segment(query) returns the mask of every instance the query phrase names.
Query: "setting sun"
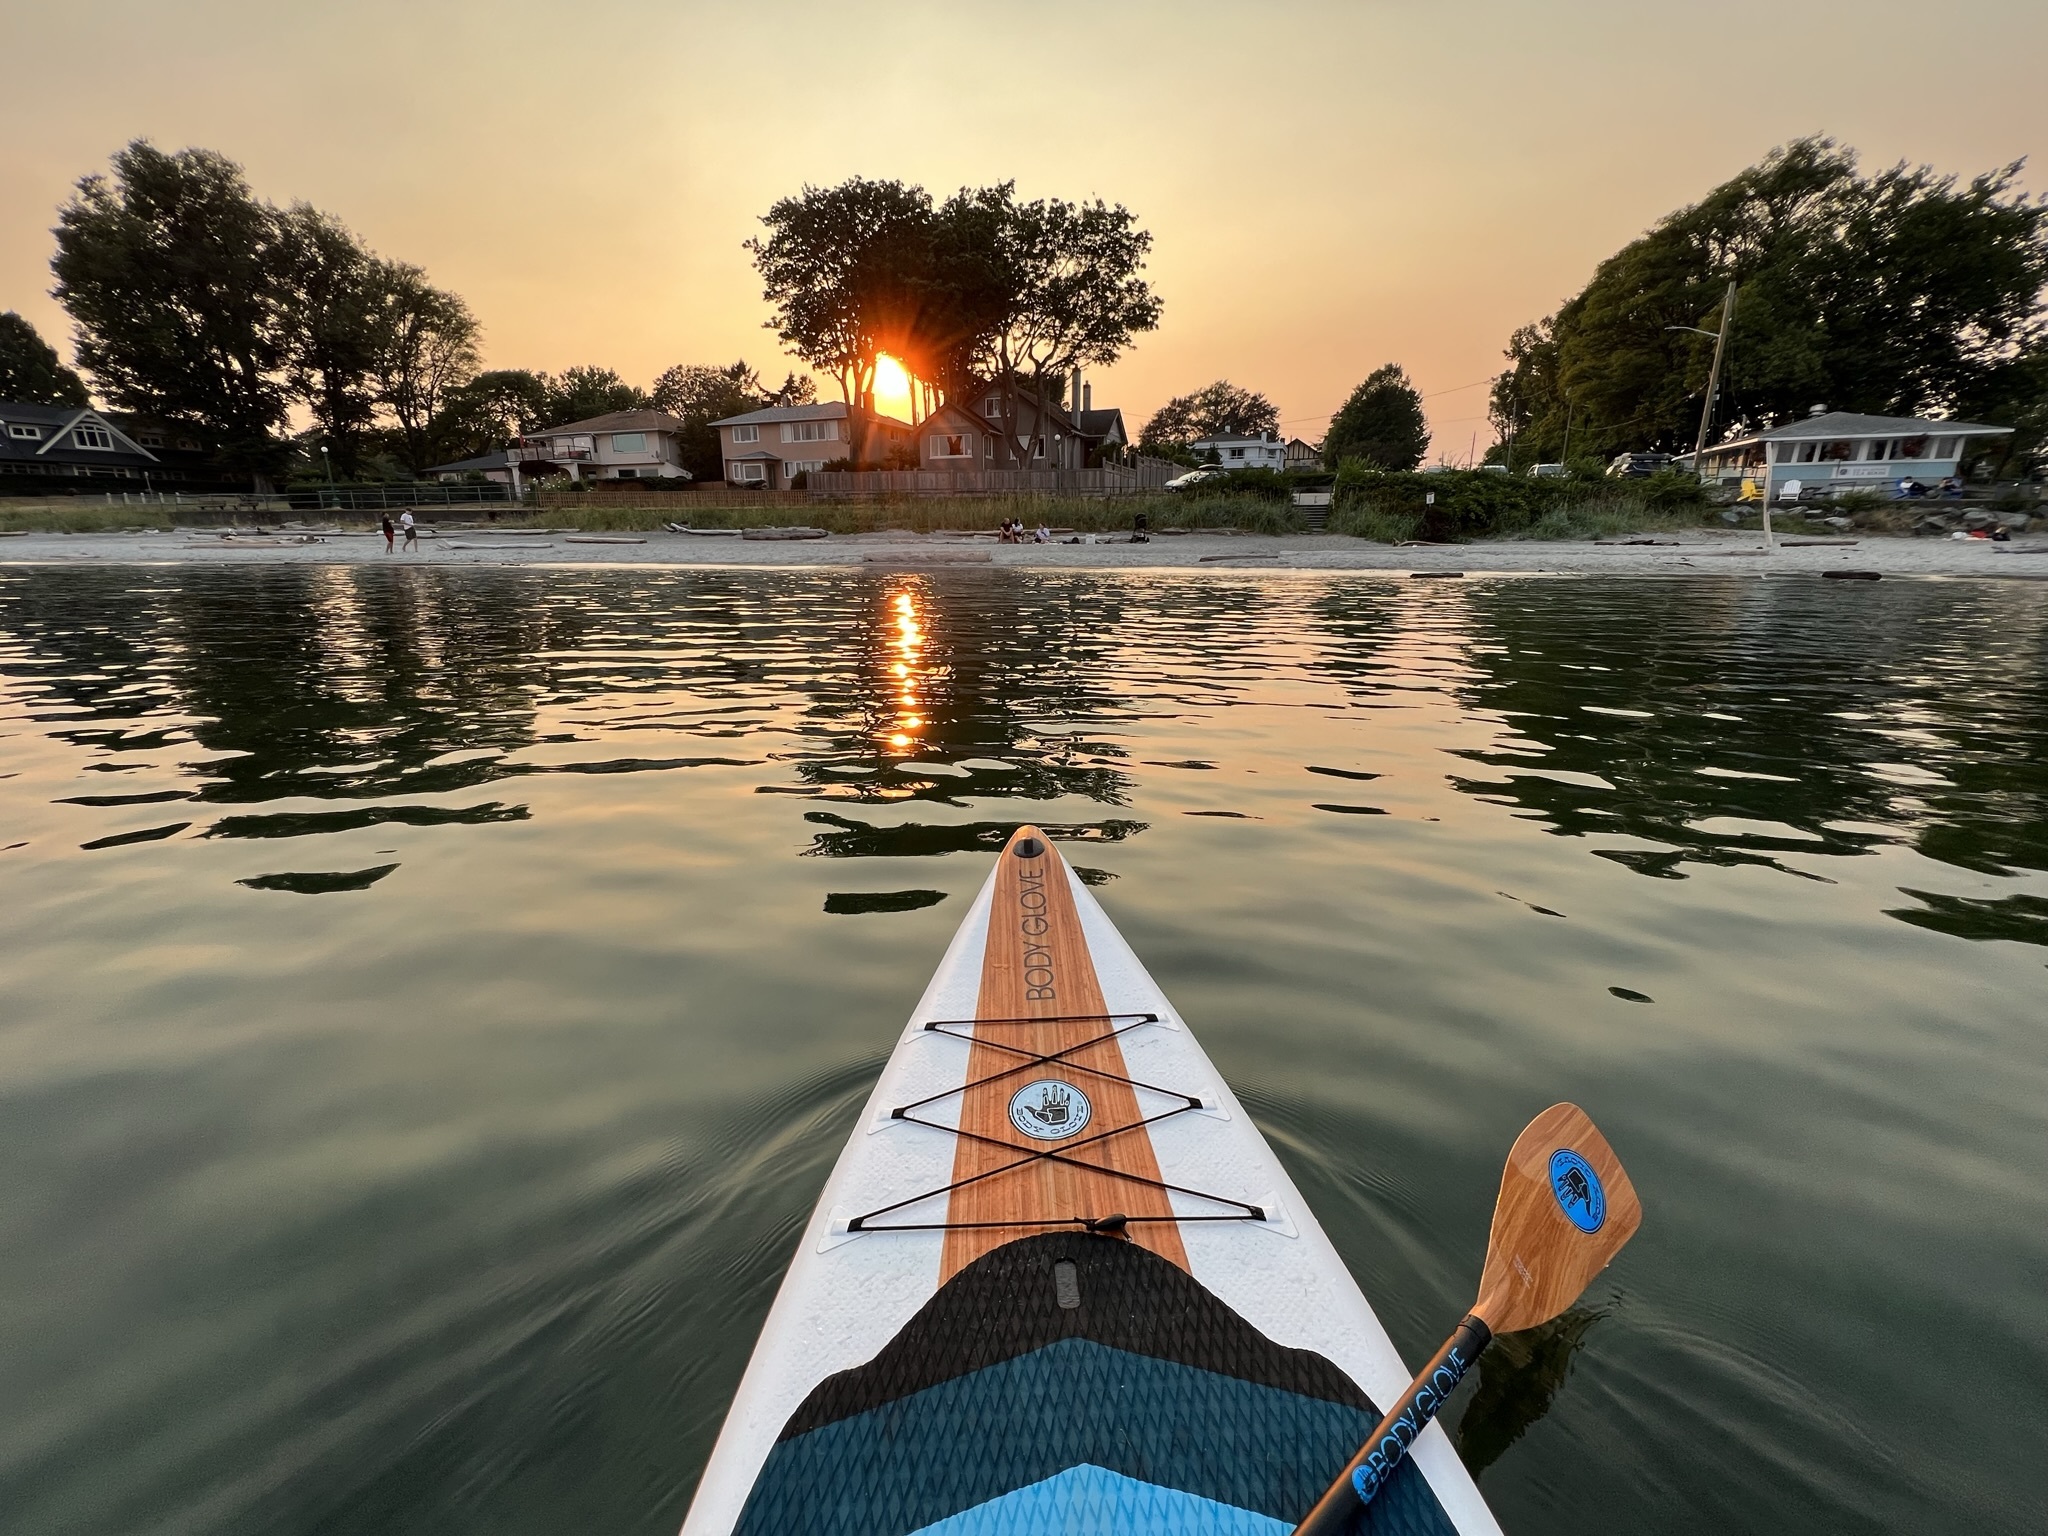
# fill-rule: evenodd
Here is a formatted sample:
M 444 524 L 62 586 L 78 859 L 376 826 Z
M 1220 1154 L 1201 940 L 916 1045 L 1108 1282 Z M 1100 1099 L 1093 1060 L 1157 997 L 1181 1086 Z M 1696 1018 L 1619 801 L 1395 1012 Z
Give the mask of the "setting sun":
M 875 408 L 883 414 L 909 421 L 912 413 L 912 380 L 904 365 L 895 357 L 884 354 L 877 361 L 873 387 Z

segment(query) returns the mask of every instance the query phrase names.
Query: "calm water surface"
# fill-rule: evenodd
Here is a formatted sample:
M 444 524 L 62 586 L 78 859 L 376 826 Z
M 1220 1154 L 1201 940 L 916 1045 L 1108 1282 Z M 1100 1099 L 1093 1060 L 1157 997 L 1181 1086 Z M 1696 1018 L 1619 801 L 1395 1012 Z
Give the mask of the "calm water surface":
M 1586 1105 L 1627 1159 L 1649 1214 L 1636 1242 L 1560 1324 L 1503 1342 L 1458 1406 L 1457 1441 L 1509 1532 L 2038 1532 L 2048 1525 L 2048 1348 L 2048 592 L 2024 584 L 1673 582 L 952 573 L 0 568 L 0 1523 L 9 1533 L 672 1533 L 803 1221 L 887 1049 L 1010 827 L 1050 826 L 1258 1118 L 1410 1360 L 1424 1357 L 1472 1297 L 1502 1155 L 1530 1114 L 1563 1096 Z

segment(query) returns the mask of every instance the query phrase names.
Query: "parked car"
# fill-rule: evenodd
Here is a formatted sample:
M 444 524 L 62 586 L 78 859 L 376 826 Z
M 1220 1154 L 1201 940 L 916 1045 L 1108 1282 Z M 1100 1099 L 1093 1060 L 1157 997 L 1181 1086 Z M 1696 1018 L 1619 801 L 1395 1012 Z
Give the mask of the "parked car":
M 1661 453 L 1625 453 L 1616 457 L 1608 466 L 1605 474 L 1610 478 L 1643 478 L 1651 476 L 1669 468 L 1673 462 L 1673 455 Z
M 1223 478 L 1229 474 L 1229 470 L 1216 466 L 1206 466 L 1189 471 L 1166 482 L 1164 489 L 1173 493 L 1191 489 L 1210 479 Z
M 1570 471 L 1566 464 L 1558 462 L 1556 463 L 1537 463 L 1529 468 L 1528 475 L 1533 478 L 1554 478 L 1567 476 Z

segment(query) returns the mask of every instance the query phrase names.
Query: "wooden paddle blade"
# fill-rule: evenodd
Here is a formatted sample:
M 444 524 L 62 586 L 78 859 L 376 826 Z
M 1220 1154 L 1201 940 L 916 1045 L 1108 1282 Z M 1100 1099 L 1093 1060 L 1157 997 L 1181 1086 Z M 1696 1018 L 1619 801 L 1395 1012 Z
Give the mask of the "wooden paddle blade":
M 1493 1220 L 1479 1299 L 1472 1311 L 1497 1334 L 1535 1327 L 1563 1313 L 1636 1232 L 1641 1222 L 1641 1206 L 1630 1179 L 1604 1137 L 1579 1107 L 1563 1102 L 1540 1113 L 1518 1137 L 1508 1159 Z

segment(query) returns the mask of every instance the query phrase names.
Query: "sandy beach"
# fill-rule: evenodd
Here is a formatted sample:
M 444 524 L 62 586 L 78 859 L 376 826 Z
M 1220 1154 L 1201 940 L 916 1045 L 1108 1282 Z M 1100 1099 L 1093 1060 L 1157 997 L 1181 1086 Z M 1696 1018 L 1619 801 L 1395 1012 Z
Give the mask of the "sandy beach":
M 423 536 L 415 552 L 387 553 L 375 533 L 289 532 L 222 536 L 213 532 L 33 533 L 0 537 L 0 565 L 167 562 L 434 565 L 627 565 L 785 567 L 846 566 L 979 568 L 989 566 L 1121 569 L 1363 571 L 1392 574 L 1727 575 L 1823 575 L 1830 572 L 1874 572 L 1883 577 L 1979 577 L 2048 580 L 2048 534 L 2019 535 L 2010 542 L 1876 536 L 1847 540 L 1803 534 L 1780 537 L 1768 552 L 1756 531 L 1701 530 L 1596 543 L 1507 541 L 1425 546 L 1376 544 L 1335 535 L 1260 536 L 1198 533 L 1155 537 L 1150 543 L 999 545 L 992 537 L 872 533 L 786 541 L 663 532 L 632 534 L 437 532 Z

